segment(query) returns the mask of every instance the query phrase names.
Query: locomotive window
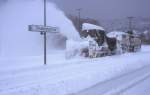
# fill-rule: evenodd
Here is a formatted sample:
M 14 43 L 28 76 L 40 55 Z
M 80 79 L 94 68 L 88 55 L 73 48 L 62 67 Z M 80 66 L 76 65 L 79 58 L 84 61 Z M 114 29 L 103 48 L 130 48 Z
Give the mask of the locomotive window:
M 86 38 L 88 35 L 88 30 L 83 30 L 82 32 L 82 36 Z
M 92 37 L 96 37 L 96 30 L 94 28 L 93 30 L 89 30 L 88 34 Z

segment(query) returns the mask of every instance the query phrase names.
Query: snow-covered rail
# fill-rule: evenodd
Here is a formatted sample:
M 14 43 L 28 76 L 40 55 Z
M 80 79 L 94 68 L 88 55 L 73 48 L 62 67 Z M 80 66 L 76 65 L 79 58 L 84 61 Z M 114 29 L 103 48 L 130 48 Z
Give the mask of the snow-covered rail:
M 120 76 L 114 78 L 110 80 L 105 81 L 95 85 L 95 86 L 89 88 L 79 92 L 75 94 L 72 95 L 120 95 L 125 92 L 129 90 L 133 87 L 137 85 L 142 82 L 148 78 L 150 78 L 150 65 L 148 66 L 146 66 L 142 68 L 136 70 Z

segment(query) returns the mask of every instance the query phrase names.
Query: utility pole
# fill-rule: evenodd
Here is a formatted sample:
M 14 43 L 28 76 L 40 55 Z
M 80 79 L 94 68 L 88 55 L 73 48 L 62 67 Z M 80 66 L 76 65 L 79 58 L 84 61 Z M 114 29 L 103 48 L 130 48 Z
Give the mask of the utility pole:
M 133 19 L 136 17 L 128 17 L 129 25 L 129 31 L 133 31 L 133 24 L 132 26 Z
M 78 13 L 78 25 L 79 33 L 81 33 L 81 8 L 77 9 L 76 9 Z
M 46 32 L 44 32 L 44 65 L 48 64 L 47 63 L 47 44 L 46 43 L 47 39 Z M 47 24 L 46 19 L 47 21 L 46 12 L 46 0 L 44 0 L 44 27 L 48 26 L 45 24 Z

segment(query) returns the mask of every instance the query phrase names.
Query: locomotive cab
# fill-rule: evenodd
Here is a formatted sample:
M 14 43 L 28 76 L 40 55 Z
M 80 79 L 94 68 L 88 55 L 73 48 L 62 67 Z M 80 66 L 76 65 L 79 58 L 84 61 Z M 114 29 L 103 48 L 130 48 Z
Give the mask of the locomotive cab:
M 105 35 L 105 31 L 102 27 L 87 23 L 84 23 L 82 27 L 82 33 L 84 38 L 87 38 L 89 36 L 90 37 L 97 42 L 98 46 L 100 46 L 104 43 Z
M 89 46 L 88 51 L 89 57 L 96 57 L 106 55 L 107 52 L 108 54 L 108 47 L 105 43 L 105 31 L 102 27 L 87 23 L 84 23 L 82 27 L 82 34 L 85 34 L 82 36 L 86 39 L 90 38 L 91 39 L 93 40 L 89 40 Z

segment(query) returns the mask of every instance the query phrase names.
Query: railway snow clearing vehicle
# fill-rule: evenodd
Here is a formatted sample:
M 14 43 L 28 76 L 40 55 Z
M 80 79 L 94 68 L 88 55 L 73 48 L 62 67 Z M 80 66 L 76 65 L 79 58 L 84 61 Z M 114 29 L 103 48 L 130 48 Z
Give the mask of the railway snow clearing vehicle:
M 69 57 L 79 55 L 81 56 L 93 58 L 98 57 L 108 56 L 112 55 L 125 53 L 128 52 L 135 52 L 140 51 L 141 47 L 141 39 L 137 36 L 133 34 L 132 35 L 128 33 L 117 31 L 115 31 L 107 33 L 106 32 L 103 27 L 92 24 L 87 23 L 83 23 L 82 28 L 82 35 L 83 33 L 82 40 L 80 41 L 75 41 L 71 40 L 67 41 L 67 57 Z

